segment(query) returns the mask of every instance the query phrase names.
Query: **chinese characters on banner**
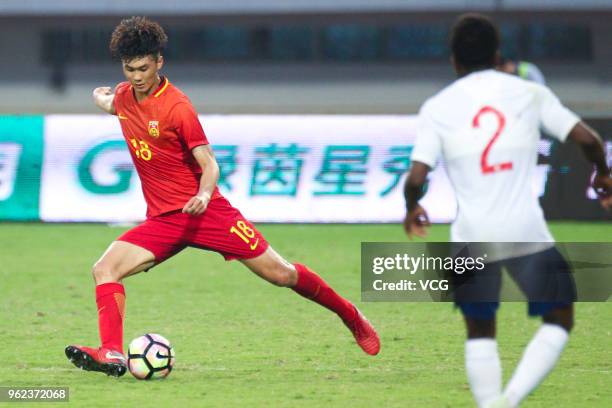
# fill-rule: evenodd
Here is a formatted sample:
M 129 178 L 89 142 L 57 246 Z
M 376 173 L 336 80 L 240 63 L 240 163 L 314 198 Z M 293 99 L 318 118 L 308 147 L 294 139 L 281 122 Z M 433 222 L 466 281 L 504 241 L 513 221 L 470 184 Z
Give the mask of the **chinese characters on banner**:
M 249 190 L 250 195 L 280 195 L 295 196 L 298 192 L 302 167 L 309 148 L 294 143 L 286 145 L 272 143 L 266 146 L 254 147 L 255 158 Z M 319 166 L 319 170 L 314 180 L 321 185 L 320 189 L 313 191 L 313 195 L 365 195 L 363 188 L 368 173 L 369 145 L 330 145 L 325 147 L 325 154 Z M 389 174 L 388 182 L 381 188 L 380 195 L 385 196 L 398 186 L 401 178 L 409 169 L 412 146 L 393 146 L 388 149 L 382 169 Z M 228 193 L 234 190 L 231 178 L 236 171 L 240 145 L 212 145 L 220 168 L 219 186 Z

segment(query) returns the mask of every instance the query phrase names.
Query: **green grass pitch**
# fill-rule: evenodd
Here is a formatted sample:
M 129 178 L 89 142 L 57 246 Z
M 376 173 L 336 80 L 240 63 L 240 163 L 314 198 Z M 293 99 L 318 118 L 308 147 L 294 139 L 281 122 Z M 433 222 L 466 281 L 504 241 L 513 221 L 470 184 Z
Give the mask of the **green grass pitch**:
M 80 372 L 67 361 L 62 350 L 68 343 L 98 345 L 97 325 L 91 265 L 123 229 L 97 225 L 0 224 L 0 386 L 70 386 L 70 405 L 86 406 L 331 407 L 473 407 L 463 367 L 464 331 L 460 314 L 449 304 L 413 303 L 358 303 L 379 331 L 382 339 L 382 354 L 373 358 L 362 353 L 338 318 L 324 309 L 297 296 L 290 290 L 274 287 L 252 275 L 239 262 L 226 262 L 217 254 L 189 249 L 149 272 L 126 279 L 127 305 L 124 343 L 145 332 L 157 332 L 171 339 L 178 356 L 174 372 L 165 380 L 142 382 L 128 375 L 116 380 L 99 373 Z M 611 376 L 612 310 L 610 303 L 578 303 L 575 331 L 557 368 L 524 406 L 529 407 L 593 407 L 612 406 Z M 304 262 L 324 276 L 340 293 L 355 301 L 360 299 L 359 261 L 360 241 L 401 241 L 406 240 L 399 225 L 260 225 L 261 230 L 274 247 L 288 259 Z M 524 303 L 503 304 L 499 316 L 499 344 L 506 381 L 539 322 L 526 316 Z M 550 228 L 559 241 L 609 241 L 612 236 L 612 225 L 601 223 L 553 223 Z M 429 240 L 447 240 L 448 226 L 433 226 Z

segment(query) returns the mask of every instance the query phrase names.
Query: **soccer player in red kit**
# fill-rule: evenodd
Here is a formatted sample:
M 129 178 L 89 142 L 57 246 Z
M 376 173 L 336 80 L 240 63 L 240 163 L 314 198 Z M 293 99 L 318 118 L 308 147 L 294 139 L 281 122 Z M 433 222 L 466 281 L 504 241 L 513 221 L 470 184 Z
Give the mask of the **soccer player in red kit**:
M 123 351 L 123 324 L 125 305 L 125 294 L 122 279 L 155 266 L 189 246 L 218 252 L 227 260 L 237 259 L 262 278 L 278 286 L 290 287 L 298 294 L 323 306 L 336 313 L 353 334 L 358 344 L 367 354 L 376 355 L 380 348 L 379 337 L 372 326 L 351 302 L 337 294 L 321 277 L 304 265 L 289 263 L 276 253 L 260 233 L 217 189 L 219 168 L 195 111 L 188 98 L 165 77 L 159 74 L 164 62 L 162 53 L 168 38 L 159 24 L 142 17 L 132 17 L 121 22 L 113 32 L 110 45 L 113 55 L 121 60 L 127 81 L 118 85 L 114 91 L 107 87 L 94 89 L 94 99 L 98 107 L 118 117 L 133 161 L 142 183 L 142 189 L 147 205 L 147 217 L 145 222 L 125 233 L 112 243 L 93 268 L 101 347 L 95 348 L 73 345 L 66 347 L 65 354 L 76 366 L 86 370 L 103 372 L 109 375 L 120 376 L 126 372 L 126 363 Z

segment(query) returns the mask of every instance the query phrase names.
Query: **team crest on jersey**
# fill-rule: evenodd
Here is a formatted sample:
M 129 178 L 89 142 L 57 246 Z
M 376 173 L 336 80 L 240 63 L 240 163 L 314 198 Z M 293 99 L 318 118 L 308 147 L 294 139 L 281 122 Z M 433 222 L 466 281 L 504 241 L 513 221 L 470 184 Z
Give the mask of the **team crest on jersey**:
M 160 136 L 159 126 L 159 122 L 157 121 L 149 121 L 148 128 L 148 132 L 150 136 L 156 138 Z

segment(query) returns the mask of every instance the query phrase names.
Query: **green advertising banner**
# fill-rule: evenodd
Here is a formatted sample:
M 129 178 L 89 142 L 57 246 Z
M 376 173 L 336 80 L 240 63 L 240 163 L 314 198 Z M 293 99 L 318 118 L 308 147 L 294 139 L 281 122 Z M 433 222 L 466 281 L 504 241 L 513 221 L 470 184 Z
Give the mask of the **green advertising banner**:
M 247 212 L 250 220 L 257 222 L 399 222 L 405 213 L 402 189 L 403 179 L 411 164 L 412 147 L 416 136 L 416 117 L 411 115 L 211 115 L 200 117 L 214 149 L 220 169 L 219 188 L 232 203 Z M 109 115 L 57 115 L 39 116 L 12 115 L 0 117 L 0 221 L 41 220 L 51 222 L 131 222 L 143 219 L 146 209 L 138 178 L 117 119 Z M 575 143 L 561 144 L 543 137 L 538 143 L 538 165 L 533 169 L 532 186 L 548 219 L 610 220 L 610 215 L 602 209 L 594 191 L 589 185 L 594 170 Z M 457 205 L 452 186 L 442 165 L 430 173 L 427 193 L 420 203 L 428 210 L 430 220 L 435 223 L 450 222 L 455 218 Z M 612 121 L 608 119 L 588 119 L 602 134 L 609 161 L 612 165 Z
M 9 220 L 39 220 L 39 200 L 43 147 L 43 116 L 0 116 L 0 219 Z

